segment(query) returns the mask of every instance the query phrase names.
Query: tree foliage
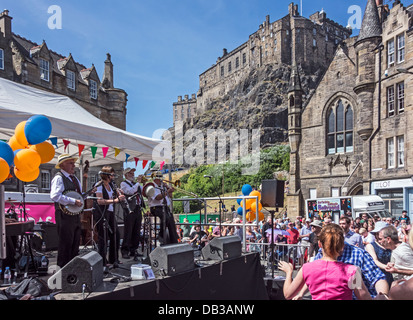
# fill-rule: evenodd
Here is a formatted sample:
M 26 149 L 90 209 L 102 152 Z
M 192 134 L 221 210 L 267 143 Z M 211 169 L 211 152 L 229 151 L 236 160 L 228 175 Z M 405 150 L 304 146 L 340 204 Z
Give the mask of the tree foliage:
M 274 179 L 274 173 L 280 171 L 289 171 L 290 150 L 288 146 L 278 145 L 261 151 L 259 155 L 259 169 L 255 174 L 249 175 L 241 173 L 244 165 L 249 162 L 242 159 L 236 164 L 231 163 L 208 165 L 203 165 L 196 168 L 192 168 L 188 173 L 181 177 L 181 188 L 202 197 L 213 197 L 227 193 L 240 191 L 244 184 L 249 184 L 254 187 L 258 188 L 261 184 L 262 180 Z M 174 212 L 183 212 L 183 202 L 174 201 Z M 191 202 L 191 212 L 196 211 L 203 207 L 203 203 Z M 188 197 L 188 195 L 178 191 L 174 193 L 174 198 L 179 198 Z M 205 176 L 210 176 L 213 178 L 203 177 Z

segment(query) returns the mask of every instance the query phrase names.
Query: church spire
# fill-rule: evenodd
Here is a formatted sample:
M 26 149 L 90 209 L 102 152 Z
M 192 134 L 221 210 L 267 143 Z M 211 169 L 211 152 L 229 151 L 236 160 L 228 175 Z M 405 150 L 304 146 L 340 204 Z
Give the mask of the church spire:
M 364 15 L 360 32 L 357 40 L 358 42 L 369 38 L 377 37 L 381 37 L 382 32 L 382 28 L 381 24 L 378 10 L 376 0 L 368 0 Z

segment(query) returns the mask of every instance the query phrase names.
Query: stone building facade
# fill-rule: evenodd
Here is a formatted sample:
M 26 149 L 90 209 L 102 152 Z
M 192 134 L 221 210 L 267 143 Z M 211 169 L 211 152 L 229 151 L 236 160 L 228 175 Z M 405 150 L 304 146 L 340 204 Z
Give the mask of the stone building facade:
M 291 102 L 289 106 L 289 138 L 291 147 L 289 193 L 287 198 L 288 212 L 293 215 L 305 215 L 305 199 L 321 197 L 343 196 L 361 194 L 379 194 L 383 199 L 388 209 L 397 217 L 406 208 L 411 216 L 413 212 L 413 172 L 409 165 L 413 155 L 410 147 L 413 141 L 413 132 L 409 125 L 413 116 L 412 104 L 413 44 L 413 5 L 405 6 L 399 1 L 394 1 L 390 9 L 379 0 L 368 0 L 359 35 L 345 40 L 338 46 L 333 60 L 311 98 L 304 105 L 299 99 L 294 101 L 294 97 L 300 96 L 300 86 L 290 86 L 289 95 Z
M 126 129 L 126 115 L 127 93 L 123 90 L 114 87 L 113 66 L 109 53 L 104 63 L 104 73 L 101 81 L 94 65 L 87 67 L 75 61 L 74 57 L 70 53 L 66 56 L 57 53 L 49 49 L 45 41 L 38 44 L 12 32 L 12 18 L 6 9 L 0 14 L 0 77 L 50 92 L 67 96 L 80 105 L 90 113 L 104 121 L 121 129 Z M 39 191 L 47 192 L 50 187 L 50 179 L 54 176 L 55 170 L 53 166 L 45 164 L 41 168 L 41 174 L 35 182 L 39 187 Z M 17 180 L 6 183 L 6 190 L 21 190 Z
M 199 89 L 196 95 L 192 94 L 192 100 L 196 99 L 196 109 L 193 102 L 189 103 L 192 111 L 188 112 L 188 104 L 183 103 L 178 96 L 178 102 L 173 103 L 174 121 L 178 120 L 182 121 L 189 120 L 191 116 L 202 114 L 208 109 L 208 105 L 214 100 L 225 95 L 238 83 L 253 70 L 267 64 L 277 65 L 284 64 L 291 65 L 293 61 L 300 61 L 301 66 L 305 71 L 310 73 L 318 69 L 320 65 L 326 66 L 331 60 L 338 44 L 342 41 L 350 37 L 352 31 L 329 19 L 324 11 L 314 13 L 308 18 L 303 17 L 299 14 L 297 5 L 290 3 L 288 14 L 277 21 L 271 22 L 269 14 L 256 31 L 249 36 L 248 40 L 233 50 L 229 52 L 224 47 L 222 56 L 217 59 L 216 63 L 199 75 Z M 184 114 L 183 118 L 178 114 Z

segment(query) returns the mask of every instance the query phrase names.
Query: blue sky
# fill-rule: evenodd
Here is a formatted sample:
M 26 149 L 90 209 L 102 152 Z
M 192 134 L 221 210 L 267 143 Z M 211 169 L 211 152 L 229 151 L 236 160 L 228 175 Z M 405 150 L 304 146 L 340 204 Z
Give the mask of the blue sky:
M 127 118 L 127 130 L 137 134 L 152 137 L 156 130 L 172 127 L 172 103 L 181 95 L 196 93 L 198 89 L 198 76 L 216 62 L 217 57 L 221 56 L 223 47 L 232 50 L 247 40 L 249 35 L 256 31 L 268 14 L 272 23 L 288 13 L 288 4 L 293 1 L 243 0 L 171 0 L 147 1 L 71 0 L 6 0 L 1 2 L 4 9 L 8 9 L 13 19 L 13 32 L 40 44 L 44 39 L 51 50 L 67 56 L 70 52 L 76 61 L 88 67 L 94 64 L 101 79 L 107 52 L 111 54 L 114 67 L 114 79 L 115 87 L 122 88 L 128 93 Z M 312 0 L 302 0 L 303 14 L 306 18 L 311 14 L 322 9 L 326 11 L 327 17 L 346 26 L 352 14 L 348 12 L 350 6 L 358 5 L 364 13 L 366 0 L 342 1 Z M 47 12 L 50 5 L 59 5 L 62 11 L 62 29 L 49 29 L 48 20 L 53 15 Z M 354 30 L 354 34 L 358 34 L 358 30 Z M 294 3 L 300 4 L 299 0 Z

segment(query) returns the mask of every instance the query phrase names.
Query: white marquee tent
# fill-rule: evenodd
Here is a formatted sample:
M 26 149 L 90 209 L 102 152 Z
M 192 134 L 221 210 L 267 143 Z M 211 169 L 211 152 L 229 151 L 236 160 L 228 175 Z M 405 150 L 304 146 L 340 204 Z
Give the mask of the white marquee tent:
M 29 119 L 32 115 L 44 115 L 52 122 L 52 129 L 51 138 L 56 137 L 58 141 L 55 157 L 51 163 L 56 162 L 58 155 L 62 153 L 79 154 L 78 144 L 86 145 L 81 154 L 83 161 L 88 160 L 91 166 L 100 166 L 113 163 L 117 163 L 127 160 L 132 162 L 136 158 L 143 160 L 166 161 L 167 164 L 171 158 L 171 146 L 169 142 L 137 135 L 117 128 L 95 117 L 67 96 L 59 95 L 0 78 L 0 139 L 9 140 L 18 124 Z M 65 153 L 62 139 L 70 141 Z M 98 147 L 94 158 L 90 147 Z M 105 158 L 102 152 L 102 148 L 109 147 Z M 120 152 L 115 158 L 115 147 Z

